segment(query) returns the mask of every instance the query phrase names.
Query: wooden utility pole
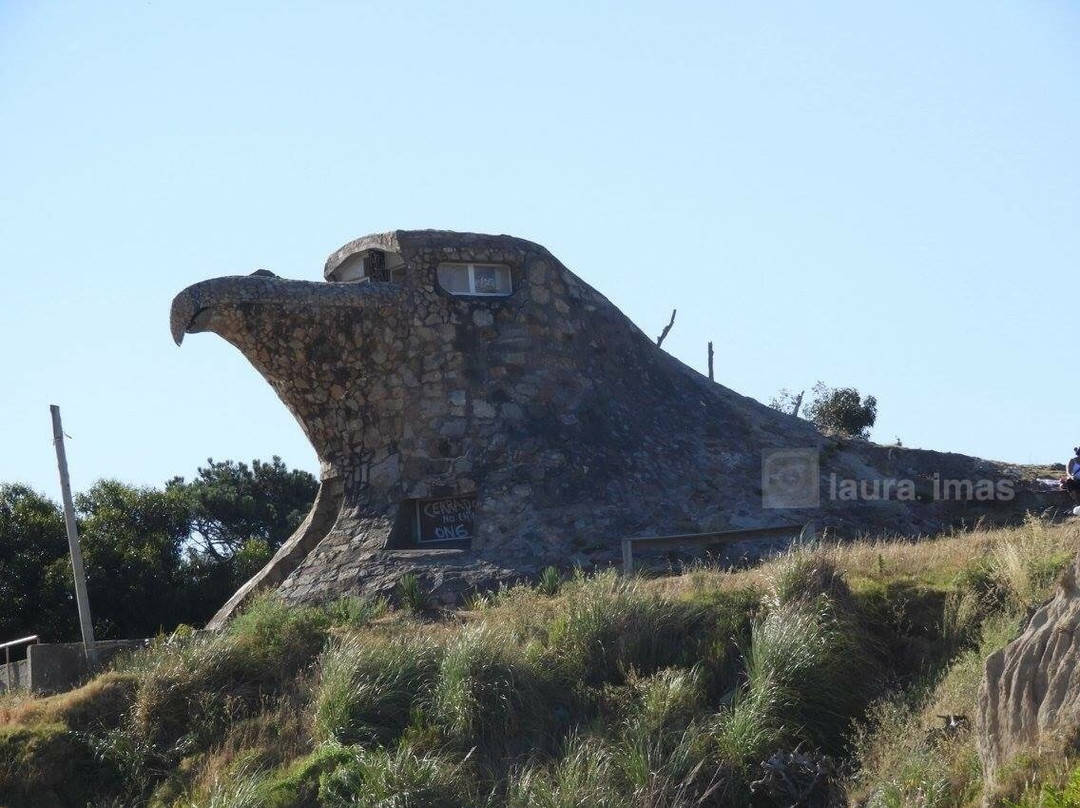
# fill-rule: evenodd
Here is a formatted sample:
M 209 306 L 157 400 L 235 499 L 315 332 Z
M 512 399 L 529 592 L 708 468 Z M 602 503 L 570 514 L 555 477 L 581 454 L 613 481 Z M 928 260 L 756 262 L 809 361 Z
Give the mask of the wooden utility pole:
M 54 444 L 56 450 L 64 510 L 65 524 L 74 578 L 78 611 L 84 650 L 88 662 L 92 667 L 96 661 L 95 643 L 89 605 L 83 560 L 80 547 L 70 483 L 59 406 L 50 405 L 51 410 Z
M 708 377 L 710 381 L 714 381 L 714 354 L 713 341 L 708 341 Z

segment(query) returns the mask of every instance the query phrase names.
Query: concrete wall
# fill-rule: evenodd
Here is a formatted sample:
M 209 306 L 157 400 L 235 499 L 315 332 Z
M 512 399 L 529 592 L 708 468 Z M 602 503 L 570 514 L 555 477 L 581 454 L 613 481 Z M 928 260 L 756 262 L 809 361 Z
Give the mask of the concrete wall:
M 93 673 L 85 658 L 82 643 L 61 643 L 57 644 L 35 644 L 28 647 L 27 672 L 24 686 L 36 693 L 55 693 L 73 688 Z M 122 651 L 145 647 L 147 640 L 117 640 L 97 642 L 97 668 L 106 665 Z
M 8 691 L 10 683 L 10 690 L 19 689 L 28 687 L 29 679 L 29 665 L 28 660 L 20 660 L 4 665 L 0 665 L 0 692 Z

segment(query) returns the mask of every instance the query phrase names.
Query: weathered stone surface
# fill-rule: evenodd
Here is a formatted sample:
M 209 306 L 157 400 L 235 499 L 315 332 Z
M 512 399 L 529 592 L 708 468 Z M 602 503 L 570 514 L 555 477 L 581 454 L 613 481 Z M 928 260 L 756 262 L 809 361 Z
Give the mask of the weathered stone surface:
M 357 239 L 333 254 L 325 267 L 328 282 L 291 281 L 267 273 L 202 281 L 182 291 L 173 302 L 170 326 L 178 344 L 188 332 L 214 331 L 238 348 L 268 381 L 316 448 L 325 484 L 341 485 L 340 509 L 331 528 L 308 526 L 221 615 L 221 619 L 258 585 L 276 585 L 287 599 L 329 599 L 345 592 L 389 591 L 404 571 L 414 570 L 444 594 L 528 575 L 542 567 L 616 563 L 621 537 L 800 524 L 810 521 L 850 534 L 872 529 L 908 534 L 930 532 L 961 518 L 974 521 L 980 511 L 958 502 L 840 501 L 829 497 L 830 474 L 867 481 L 910 476 L 928 490 L 932 474 L 999 479 L 1010 470 L 970 458 L 825 438 L 806 422 L 775 411 L 702 376 L 663 352 L 616 308 L 539 245 L 516 238 L 441 231 L 398 231 Z M 762 451 L 772 448 L 820 451 L 822 508 L 771 509 L 763 506 Z M 417 503 L 435 498 L 476 498 L 471 535 L 435 545 L 417 542 Z M 513 291 L 505 297 L 449 294 L 437 279 L 440 262 L 497 264 L 508 268 Z M 351 281 L 360 255 L 372 260 L 370 276 Z
M 1058 751 L 1062 742 L 1080 732 L 1080 594 L 1077 584 L 1080 562 L 1079 557 L 1063 576 L 1057 592 L 1051 601 L 1036 611 L 1019 637 L 987 659 L 979 693 L 977 721 L 979 752 L 987 785 L 992 787 L 998 771 L 1021 753 Z

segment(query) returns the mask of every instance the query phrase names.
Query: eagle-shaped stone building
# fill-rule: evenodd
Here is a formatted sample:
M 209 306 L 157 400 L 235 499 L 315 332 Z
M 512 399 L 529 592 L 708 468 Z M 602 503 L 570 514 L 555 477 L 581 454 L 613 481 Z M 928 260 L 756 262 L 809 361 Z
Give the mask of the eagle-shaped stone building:
M 934 504 L 821 502 L 822 508 L 764 508 L 762 452 L 796 450 L 786 472 L 814 478 L 786 482 L 818 496 L 832 473 L 864 479 L 927 474 L 944 455 L 826 439 L 807 422 L 775 411 L 702 376 L 663 351 L 603 296 L 566 268 L 542 246 L 519 238 L 431 230 L 379 233 L 350 242 L 329 256 L 322 282 L 286 280 L 267 272 L 208 280 L 185 289 L 172 302 L 171 331 L 178 345 L 188 333 L 213 331 L 238 348 L 265 378 L 299 422 L 321 462 L 321 487 L 311 514 L 270 563 L 220 611 L 220 621 L 257 588 L 275 585 L 288 600 L 325 600 L 347 592 L 388 591 L 406 571 L 416 572 L 442 596 L 534 573 L 548 564 L 585 566 L 615 561 L 622 537 L 802 523 L 808 519 L 909 532 L 940 527 L 946 514 Z M 798 467 L 799 452 L 821 456 L 822 470 Z M 994 472 L 985 462 L 962 457 L 963 471 Z

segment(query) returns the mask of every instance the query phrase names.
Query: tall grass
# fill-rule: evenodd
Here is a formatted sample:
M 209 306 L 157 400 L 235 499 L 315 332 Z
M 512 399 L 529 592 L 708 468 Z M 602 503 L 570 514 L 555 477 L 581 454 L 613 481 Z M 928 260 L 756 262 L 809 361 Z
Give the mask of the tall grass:
M 735 728 L 742 737 L 753 727 L 749 737 L 743 737 L 741 742 L 760 744 L 744 748 L 744 754 L 761 755 L 769 749 L 810 741 L 830 752 L 840 752 L 848 722 L 863 708 L 882 683 L 870 641 L 855 618 L 850 591 L 844 579 L 829 558 L 817 550 L 797 549 L 775 563 L 765 596 L 766 612 L 753 623 L 749 649 L 745 652 L 746 690 L 736 704 Z
M 329 618 L 333 625 L 353 629 L 359 629 L 368 625 L 371 621 L 386 615 L 389 610 L 389 602 L 383 597 L 373 598 L 349 596 L 344 596 L 330 603 L 326 609 Z
M 189 802 L 189 808 L 266 808 L 266 793 L 267 773 L 259 768 L 250 766 L 241 766 L 230 770 L 220 772 L 212 781 L 205 797 Z
M 394 637 L 366 635 L 349 635 L 333 644 L 321 657 L 313 708 L 315 737 L 320 740 L 332 740 L 340 743 L 375 742 L 388 743 L 397 738 L 408 724 L 412 710 L 422 696 L 428 692 L 438 669 L 439 647 L 432 640 L 416 634 Z
M 431 595 L 419 577 L 413 572 L 407 572 L 401 576 L 397 588 L 397 593 L 402 607 L 415 614 L 420 614 L 430 609 L 431 605 Z
M 133 710 L 134 724 L 158 745 L 169 745 L 186 735 L 202 733 L 206 738 L 190 738 L 197 742 L 219 738 L 223 726 L 258 709 L 265 698 L 277 695 L 292 687 L 299 672 L 310 665 L 323 646 L 330 623 L 327 613 L 313 607 L 289 606 L 272 597 L 259 598 L 221 633 L 168 639 L 128 663 L 127 668 L 141 678 Z
M 557 668 L 546 664 L 540 653 L 513 643 L 507 633 L 492 625 L 466 626 L 447 647 L 432 689 L 426 717 L 450 743 L 462 750 L 475 748 L 487 757 L 502 758 L 551 750 L 570 721 L 574 698 L 573 693 Z
M 706 803 L 717 793 L 730 788 L 730 772 L 717 756 L 715 743 L 716 721 L 705 709 L 705 694 L 699 670 L 669 669 L 649 678 L 641 684 L 637 705 L 626 721 L 616 748 L 616 763 L 633 805 L 650 806 L 688 806 Z
M 0 787 L 17 808 L 38 794 L 65 804 L 170 808 L 264 805 L 268 808 L 335 806 L 645 806 L 756 805 L 766 798 L 749 790 L 767 758 L 795 750 L 846 756 L 855 773 L 845 785 L 860 805 L 961 806 L 978 798 L 980 774 L 971 733 L 942 731 L 936 714 L 972 714 L 984 655 L 1008 640 L 1025 608 L 1046 594 L 1050 578 L 1080 545 L 1080 531 L 1033 521 L 1015 531 L 978 531 L 919 542 L 851 544 L 797 549 L 754 569 L 731 573 L 700 565 L 684 575 L 645 580 L 605 573 L 500 588 L 477 611 L 431 614 L 424 621 L 382 602 L 348 598 L 324 608 L 288 606 L 271 598 L 260 599 L 222 633 L 167 637 L 82 690 L 61 697 L 5 703 L 0 716 Z M 1063 779 L 1047 786 L 1047 800 L 1068 793 Z
M 352 747 L 347 750 L 347 757 L 338 767 L 322 778 L 319 790 L 319 804 L 328 808 L 345 808 L 349 806 L 440 808 L 464 808 L 477 804 L 475 780 L 470 779 L 465 766 L 435 755 L 417 754 L 404 745 L 394 750 Z
M 511 773 L 505 798 L 507 808 L 594 808 L 599 805 L 608 808 L 629 808 L 633 804 L 631 795 L 621 786 L 614 751 L 598 738 L 575 738 L 570 742 L 561 758 L 550 767 L 534 766 L 522 766 Z
M 798 546 L 781 555 L 768 566 L 765 573 L 765 605 L 773 610 L 794 603 L 801 603 L 826 598 L 833 609 L 851 610 L 851 592 L 843 574 L 828 552 L 817 547 Z
M 648 673 L 676 664 L 685 653 L 693 651 L 693 641 L 687 642 L 702 626 L 702 611 L 691 605 L 664 599 L 651 592 L 638 580 L 619 577 L 614 571 L 607 571 L 581 583 L 570 593 L 550 628 L 549 644 L 569 676 L 589 684 L 598 684 L 609 681 L 622 682 L 629 670 Z

